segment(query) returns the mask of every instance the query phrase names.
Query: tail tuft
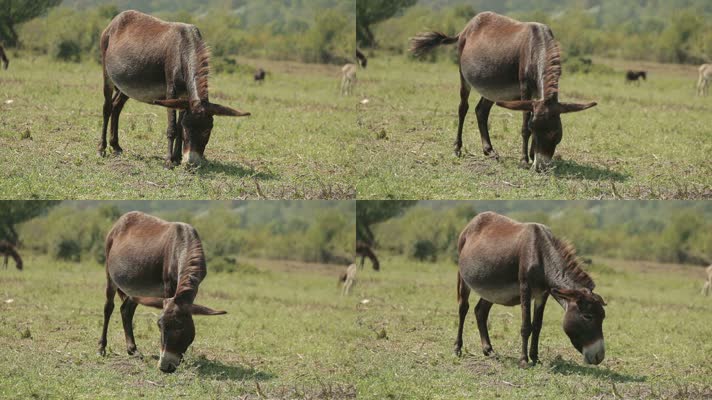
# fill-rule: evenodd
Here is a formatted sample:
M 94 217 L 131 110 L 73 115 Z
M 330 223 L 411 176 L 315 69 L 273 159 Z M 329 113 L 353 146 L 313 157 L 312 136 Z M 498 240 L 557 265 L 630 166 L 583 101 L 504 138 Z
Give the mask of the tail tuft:
M 409 51 L 412 52 L 414 56 L 419 57 L 430 51 L 437 46 L 451 44 L 457 42 L 459 39 L 459 34 L 455 36 L 448 36 L 440 32 L 425 32 L 418 34 L 414 37 L 410 39 L 410 47 Z

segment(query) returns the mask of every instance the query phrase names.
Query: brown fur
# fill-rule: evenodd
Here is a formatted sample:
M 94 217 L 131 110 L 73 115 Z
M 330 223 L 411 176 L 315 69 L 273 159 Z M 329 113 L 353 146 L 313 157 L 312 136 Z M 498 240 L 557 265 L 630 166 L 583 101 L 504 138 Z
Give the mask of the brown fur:
M 483 12 L 473 17 L 459 34 L 451 37 L 439 32 L 429 32 L 421 33 L 412 38 L 410 49 L 417 57 L 440 45 L 458 43 L 460 82 L 460 99 L 458 129 L 454 145 L 456 157 L 461 156 L 464 121 L 469 109 L 469 97 L 473 87 L 482 96 L 475 110 L 484 154 L 497 159 L 498 155 L 491 143 L 488 124 L 490 110 L 495 103 L 501 107 L 524 112 L 522 128 L 522 154 L 519 165 L 529 169 L 529 160 L 533 161 L 531 168 L 537 171 L 545 170 L 551 164 L 556 148 L 563 136 L 560 114 L 580 111 L 596 106 L 595 102 L 585 104 L 559 103 L 558 98 L 561 69 L 561 57 L 559 47 L 549 27 L 538 23 L 522 22 L 490 12 Z M 533 141 L 529 149 L 530 136 Z
M 5 269 L 7 269 L 8 263 L 8 256 L 13 258 L 15 262 L 16 268 L 19 270 L 23 270 L 23 262 L 21 257 L 15 246 L 11 243 L 4 240 L 0 240 L 0 252 L 4 257 L 3 265 Z
M 3 67 L 6 71 L 8 68 L 9 64 L 9 60 L 6 55 L 6 53 L 2 45 L 0 45 L 0 61 L 2 61 Z
M 487 356 L 493 352 L 489 337 L 487 323 L 490 308 L 495 304 L 510 306 L 522 304 L 522 323 L 521 327 L 522 347 L 520 366 L 525 368 L 530 358 L 535 364 L 538 360 L 538 345 L 545 304 L 550 293 L 565 310 L 563 327 L 575 348 L 583 354 L 585 363 L 599 364 L 604 358 L 602 323 L 605 315 L 603 298 L 592 292 L 596 284 L 582 268 L 574 247 L 566 241 L 555 237 L 548 227 L 540 224 L 521 223 L 492 212 L 486 212 L 478 215 L 464 228 L 458 240 L 459 269 L 457 277 L 459 312 L 459 322 L 455 350 L 456 354 L 461 354 L 464 321 L 469 309 L 469 296 L 472 290 L 482 297 L 474 308 L 483 352 Z M 531 300 L 535 301 L 533 321 L 531 313 Z M 526 349 L 531 335 L 531 345 L 529 355 Z
M 208 315 L 218 315 L 226 313 L 193 303 L 200 284 L 207 274 L 205 257 L 199 236 L 192 226 L 181 223 L 170 223 L 140 212 L 130 212 L 119 218 L 107 235 L 105 248 L 107 281 L 104 314 L 104 324 L 100 341 L 99 353 L 105 355 L 108 325 L 113 309 L 114 296 L 117 292 L 122 300 L 121 312 L 127 345 L 127 353 L 132 354 L 137 352 L 132 325 L 133 314 L 138 304 L 160 308 L 164 310 L 158 320 L 161 333 L 161 371 L 173 372 L 196 335 L 191 314 Z M 164 353 L 169 354 L 178 361 L 164 363 Z

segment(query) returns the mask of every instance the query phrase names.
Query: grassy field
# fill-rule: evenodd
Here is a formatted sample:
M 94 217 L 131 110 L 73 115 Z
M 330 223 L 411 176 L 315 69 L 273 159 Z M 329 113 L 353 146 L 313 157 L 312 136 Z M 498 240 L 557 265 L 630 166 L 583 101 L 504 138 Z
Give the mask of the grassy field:
M 534 198 L 553 199 L 649 199 L 712 198 L 712 168 L 708 156 L 712 148 L 712 97 L 701 99 L 695 96 L 696 70 L 691 66 L 677 66 L 604 60 L 619 72 L 612 74 L 564 74 L 561 81 L 561 101 L 598 101 L 598 106 L 590 110 L 562 116 L 564 137 L 557 149 L 558 161 L 554 170 L 542 175 L 518 168 L 521 145 L 521 114 L 494 106 L 490 119 L 490 134 L 493 145 L 500 155 L 499 163 L 483 156 L 474 108 L 480 97 L 473 91 L 470 97 L 470 107 L 463 134 L 463 157 L 458 159 L 452 153 L 458 124 L 459 82 L 457 65 L 449 62 L 435 63 L 417 62 L 378 53 L 369 60 L 368 69 L 360 72 L 356 93 L 370 102 L 359 107 L 358 124 L 364 135 L 360 141 L 358 191 L 359 198 L 456 199 Z M 650 70 L 648 81 L 638 86 L 624 84 L 624 72 L 628 68 Z
M 117 306 L 109 330 L 108 357 L 96 355 L 102 320 L 104 270 L 96 264 L 68 264 L 27 255 L 26 271 L 0 270 L 0 394 L 0 398 L 270 398 L 446 399 L 463 398 L 712 398 L 712 323 L 712 299 L 701 297 L 702 268 L 595 259 L 590 271 L 597 282 L 597 290 L 608 302 L 605 326 L 607 358 L 600 366 L 584 366 L 560 327 L 563 312 L 554 302 L 547 307 L 540 351 L 542 364 L 523 371 L 517 367 L 519 343 L 519 308 L 494 307 L 490 316 L 490 331 L 497 357 L 487 358 L 480 353 L 474 318 L 470 316 L 466 325 L 464 356 L 456 359 L 451 350 L 456 331 L 455 266 L 449 263 L 423 264 L 384 256 L 381 273 L 364 268 L 350 297 L 341 297 L 335 280 L 342 267 L 284 262 L 247 260 L 237 273 L 211 273 L 201 286 L 197 302 L 230 312 L 225 316 L 196 318 L 197 338 L 175 375 L 162 374 L 156 367 L 159 342 L 155 310 L 139 307 L 134 321 L 137 343 L 145 358 L 127 357 Z
M 340 72 L 337 66 L 311 65 L 287 62 L 240 60 L 244 66 L 239 74 L 216 74 L 210 78 L 210 100 L 250 112 L 252 116 L 244 118 L 217 118 L 205 155 L 210 162 L 193 172 L 182 167 L 171 170 L 164 170 L 166 118 L 165 109 L 129 100 L 120 118 L 120 142 L 125 152 L 119 157 L 98 158 L 96 149 L 101 129 L 103 100 L 101 66 L 93 62 L 78 64 L 52 62 L 20 53 L 12 58 L 10 68 L 0 74 L 0 145 L 3 149 L 0 161 L 3 178 L 0 182 L 0 192 L 4 198 L 115 199 L 344 198 L 355 198 L 353 157 L 356 139 L 355 108 L 356 100 L 338 95 Z M 259 65 L 268 71 L 266 83 L 260 86 L 253 83 L 251 71 Z

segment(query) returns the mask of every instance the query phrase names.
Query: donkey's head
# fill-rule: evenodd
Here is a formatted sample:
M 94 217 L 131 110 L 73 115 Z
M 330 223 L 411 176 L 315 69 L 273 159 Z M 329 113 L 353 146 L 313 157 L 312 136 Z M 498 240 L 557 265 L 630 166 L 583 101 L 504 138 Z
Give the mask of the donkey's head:
M 187 99 L 182 99 L 155 100 L 154 104 L 177 110 L 184 112 L 179 120 L 180 128 L 182 132 L 183 146 L 182 152 L 183 156 L 182 161 L 189 164 L 200 164 L 204 159 L 204 152 L 209 140 L 213 126 L 213 116 L 230 116 L 234 117 L 249 116 L 250 112 L 244 112 L 228 107 L 206 101 L 195 101 L 191 102 Z
M 565 103 L 559 103 L 557 97 L 552 97 L 546 100 L 501 101 L 495 104 L 505 108 L 517 111 L 531 112 L 532 116 L 529 120 L 529 124 L 528 129 L 533 133 L 532 144 L 532 152 L 534 153 L 533 168 L 537 171 L 543 171 L 549 167 L 553 158 L 556 147 L 562 139 L 563 131 L 560 116 L 561 114 L 582 111 L 597 105 L 596 101 L 587 104 Z
M 158 326 L 161 332 L 161 350 L 159 362 L 159 369 L 164 372 L 170 373 L 174 372 L 182 360 L 184 354 L 192 343 L 195 336 L 195 327 L 193 321 L 192 315 L 221 315 L 227 313 L 224 311 L 217 311 L 210 308 L 192 303 L 192 295 L 188 294 L 177 294 L 176 297 L 164 300 L 163 311 L 158 320 Z
M 605 303 L 601 297 L 587 289 L 570 290 L 566 289 L 551 289 L 550 293 L 565 309 L 563 328 L 573 345 L 583 355 L 585 364 L 599 364 L 605 358 L 605 348 L 602 327 L 602 323 L 605 317 L 605 311 L 603 307 Z

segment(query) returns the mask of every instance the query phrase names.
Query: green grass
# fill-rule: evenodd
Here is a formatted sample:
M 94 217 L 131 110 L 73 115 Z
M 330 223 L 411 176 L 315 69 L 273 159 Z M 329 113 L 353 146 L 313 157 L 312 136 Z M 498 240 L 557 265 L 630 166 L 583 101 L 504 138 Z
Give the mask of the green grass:
M 344 98 L 338 95 L 340 72 L 337 66 L 311 65 L 288 62 L 240 60 L 245 65 L 239 74 L 216 74 L 210 78 L 211 100 L 250 112 L 252 116 L 244 118 L 217 118 L 205 155 L 210 162 L 193 172 L 182 167 L 171 170 L 164 170 L 166 118 L 166 109 L 129 100 L 120 118 L 120 143 L 124 150 L 123 156 L 100 158 L 96 149 L 101 130 L 103 101 L 101 65 L 91 62 L 76 64 L 51 62 L 46 58 L 21 53 L 13 58 L 9 70 L 0 72 L 0 145 L 3 149 L 0 164 L 3 175 L 0 190 L 4 198 L 115 199 L 342 198 L 355 198 L 353 151 L 358 136 L 356 132 L 354 98 Z M 260 65 L 269 72 L 265 85 L 253 84 L 250 71 Z
M 340 297 L 336 282 L 340 267 L 283 262 L 247 260 L 254 266 L 235 273 L 210 273 L 200 288 L 197 302 L 230 312 L 226 316 L 196 317 L 197 337 L 176 374 L 162 374 L 156 367 L 159 341 L 155 310 L 139 307 L 134 320 L 137 345 L 145 358 L 127 356 L 117 306 L 109 330 L 108 356 L 103 358 L 96 354 L 102 321 L 104 273 L 101 267 L 92 263 L 70 264 L 26 255 L 26 271 L 0 270 L 0 398 L 172 398 L 179 397 L 214 398 L 350 398 L 379 399 L 538 398 L 703 398 L 712 396 L 712 323 L 712 299 L 699 296 L 703 269 L 596 259 L 590 270 L 597 284 L 597 290 L 608 303 L 604 330 L 607 345 L 606 360 L 599 366 L 585 366 L 561 329 L 562 309 L 553 302 L 547 307 L 540 348 L 541 365 L 524 370 L 517 368 L 520 320 L 518 307 L 494 306 L 490 316 L 490 332 L 497 357 L 487 358 L 481 354 L 473 315 L 467 318 L 463 358 L 451 354 L 457 323 L 455 292 L 455 266 L 449 263 L 425 264 L 384 256 L 381 273 L 363 269 L 350 297 Z
M 518 165 L 521 148 L 521 113 L 494 107 L 490 117 L 490 134 L 493 145 L 500 155 L 499 163 L 483 156 L 474 109 L 480 97 L 473 90 L 463 135 L 463 158 L 453 156 L 453 146 L 458 124 L 459 82 L 457 65 L 448 62 L 436 63 L 417 62 L 377 53 L 369 62 L 368 69 L 360 71 L 356 93 L 370 101 L 359 107 L 358 124 L 364 135 L 360 142 L 357 190 L 359 198 L 431 199 L 525 199 L 656 198 L 667 199 L 712 197 L 712 167 L 708 155 L 712 149 L 712 112 L 712 97 L 701 99 L 695 96 L 696 77 L 693 67 L 646 65 L 650 71 L 649 79 L 638 87 L 624 84 L 622 68 L 641 67 L 634 63 L 617 62 L 614 66 L 622 72 L 614 74 L 564 74 L 561 81 L 561 101 L 597 101 L 599 105 L 591 110 L 562 116 L 564 137 L 557 149 L 556 169 L 543 175 L 520 169 Z

